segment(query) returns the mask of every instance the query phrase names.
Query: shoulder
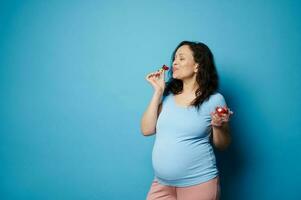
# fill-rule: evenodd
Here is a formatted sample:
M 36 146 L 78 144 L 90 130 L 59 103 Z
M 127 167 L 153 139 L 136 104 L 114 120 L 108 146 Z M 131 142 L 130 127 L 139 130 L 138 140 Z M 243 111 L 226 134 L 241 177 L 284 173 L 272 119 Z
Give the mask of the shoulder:
M 220 93 L 218 92 L 213 93 L 215 94 L 210 95 L 210 96 L 208 101 L 212 103 L 218 103 L 226 101 L 225 100 L 224 96 Z
M 213 93 L 215 94 L 210 95 L 210 96 L 206 103 L 210 111 L 216 110 L 214 109 L 218 106 L 226 106 L 226 102 L 224 97 L 221 93 L 217 92 Z

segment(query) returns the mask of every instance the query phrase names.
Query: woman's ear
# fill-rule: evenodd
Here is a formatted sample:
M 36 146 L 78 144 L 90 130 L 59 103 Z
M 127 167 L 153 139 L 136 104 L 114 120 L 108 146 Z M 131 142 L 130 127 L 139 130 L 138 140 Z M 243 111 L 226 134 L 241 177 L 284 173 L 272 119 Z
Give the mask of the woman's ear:
M 197 73 L 198 71 L 198 64 L 196 64 L 195 67 L 194 72 Z

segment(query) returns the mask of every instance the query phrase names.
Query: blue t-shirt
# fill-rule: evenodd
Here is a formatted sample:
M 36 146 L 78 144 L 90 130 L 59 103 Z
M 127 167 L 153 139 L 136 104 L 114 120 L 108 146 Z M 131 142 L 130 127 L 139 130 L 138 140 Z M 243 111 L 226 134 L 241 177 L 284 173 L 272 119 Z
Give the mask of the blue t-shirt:
M 156 180 L 163 185 L 182 187 L 190 186 L 202 183 L 215 178 L 219 172 L 216 165 L 216 161 L 212 146 L 210 142 L 210 136 L 212 128 L 210 123 L 211 121 L 211 117 L 210 113 L 214 111 L 217 106 L 225 106 L 226 104 L 224 97 L 220 93 L 216 92 L 210 96 L 208 100 L 203 102 L 198 111 L 194 106 L 187 107 L 179 105 L 175 102 L 174 95 L 171 93 L 162 99 L 162 109 L 157 121 L 156 130 L 155 141 L 152 153 L 152 163 Z

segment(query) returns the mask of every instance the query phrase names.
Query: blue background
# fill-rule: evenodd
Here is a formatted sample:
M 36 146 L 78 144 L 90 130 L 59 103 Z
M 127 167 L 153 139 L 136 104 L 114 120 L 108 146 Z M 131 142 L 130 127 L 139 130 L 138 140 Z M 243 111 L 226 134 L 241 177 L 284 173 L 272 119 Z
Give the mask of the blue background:
M 183 40 L 201 41 L 207 44 L 214 54 L 221 82 L 220 92 L 224 95 L 229 106 L 235 112 L 231 122 L 233 143 L 226 152 L 217 152 L 218 162 L 221 171 L 222 199 L 264 200 L 269 199 L 300 199 L 300 179 L 301 175 L 300 150 L 300 82 L 301 63 L 299 55 L 301 51 L 301 2 L 285 0 L 277 1 L 158 1 L 59 1 L 1 1 L 0 6 L 0 162 L 0 198 L 9 200 L 18 199 L 102 199 L 106 200 L 129 199 L 145 199 L 153 177 L 151 162 L 151 151 L 155 136 L 143 137 L 140 131 L 140 121 L 154 91 L 145 79 L 146 74 L 156 70 L 164 64 L 170 64 L 171 51 Z

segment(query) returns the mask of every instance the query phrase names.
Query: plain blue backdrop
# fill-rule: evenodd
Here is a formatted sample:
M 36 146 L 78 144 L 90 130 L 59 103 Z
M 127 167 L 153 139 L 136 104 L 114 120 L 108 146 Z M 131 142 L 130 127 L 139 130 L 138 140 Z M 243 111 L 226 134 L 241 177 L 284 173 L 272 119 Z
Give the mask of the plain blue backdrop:
M 216 152 L 221 173 L 222 199 L 233 200 L 300 199 L 300 180 L 301 174 L 300 151 L 300 106 L 301 39 L 301 2 L 288 0 L 268 1 L 195 1 L 168 1 L 164 0 L 140 1 L 37 1 L 1 1 L 0 6 L 0 195 L 0 199 L 11 200 L 78 200 L 94 199 L 111 200 L 127 199 L 134 200 L 145 199 L 153 177 L 151 162 L 151 152 L 155 136 L 143 137 L 140 131 L 140 121 L 154 91 L 145 79 L 146 74 L 156 70 L 164 64 L 169 64 L 172 51 L 183 40 L 200 41 L 206 43 L 214 54 L 221 85 L 220 91 L 225 97 L 229 107 L 235 112 L 231 122 L 233 143 L 226 152 Z

